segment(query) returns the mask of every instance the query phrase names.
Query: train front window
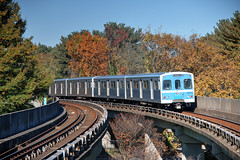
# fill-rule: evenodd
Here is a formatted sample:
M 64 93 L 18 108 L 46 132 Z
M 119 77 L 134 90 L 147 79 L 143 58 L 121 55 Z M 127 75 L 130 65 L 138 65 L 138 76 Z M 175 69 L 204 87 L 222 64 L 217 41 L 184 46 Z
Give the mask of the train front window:
M 180 89 L 181 87 L 181 85 L 180 80 L 175 80 L 175 89 Z
M 184 79 L 184 88 L 187 89 L 192 89 L 192 83 L 191 79 Z
M 166 90 L 171 90 L 172 89 L 171 84 L 171 80 L 164 80 L 163 83 L 163 89 Z

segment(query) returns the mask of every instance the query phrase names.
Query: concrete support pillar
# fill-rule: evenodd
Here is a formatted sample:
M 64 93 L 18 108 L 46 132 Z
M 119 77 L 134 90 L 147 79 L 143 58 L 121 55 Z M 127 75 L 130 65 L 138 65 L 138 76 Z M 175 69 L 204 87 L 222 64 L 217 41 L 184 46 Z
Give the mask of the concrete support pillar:
M 198 141 L 198 140 L 193 138 L 189 136 L 184 133 L 185 132 L 184 130 L 185 128 L 181 126 L 176 126 L 175 129 L 175 134 L 180 140 L 182 144 L 182 150 L 183 158 L 181 159 L 196 160 L 204 160 L 204 150 L 202 148 L 202 142 Z
M 212 146 L 211 153 L 219 160 L 230 160 L 230 156 L 229 158 L 223 151 L 222 148 L 218 146 L 218 145 L 213 142 L 212 141 L 212 145 L 210 146 Z
M 191 160 L 189 159 L 196 160 L 204 160 L 204 152 L 201 147 L 201 144 L 199 143 L 183 143 L 182 141 L 182 152 L 184 156 L 183 160 L 185 158 Z

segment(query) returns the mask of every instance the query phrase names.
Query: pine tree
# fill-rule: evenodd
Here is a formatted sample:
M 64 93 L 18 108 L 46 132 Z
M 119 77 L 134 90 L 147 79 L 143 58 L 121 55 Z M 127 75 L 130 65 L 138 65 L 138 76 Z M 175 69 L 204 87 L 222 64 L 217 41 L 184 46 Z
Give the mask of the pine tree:
M 237 76 L 238 80 L 237 84 L 239 84 L 240 74 L 240 24 L 240 12 L 236 11 L 233 15 L 235 16 L 229 19 L 223 19 L 218 22 L 220 23 L 217 23 L 217 27 L 214 27 L 214 32 L 211 34 L 207 34 L 207 36 L 203 39 L 207 40 L 208 43 L 212 45 L 216 48 L 218 52 L 225 56 L 225 62 L 228 61 L 228 64 L 232 63 L 232 67 L 230 67 L 227 71 L 233 70 L 231 69 L 233 68 L 237 68 L 231 77 L 233 77 Z M 238 95 L 233 96 L 236 98 L 240 98 L 239 93 L 240 93 L 240 89 L 236 90 L 236 88 L 230 88 L 229 90 L 230 94 L 229 94 L 231 98 L 233 94 L 232 92 L 234 91 L 238 93 Z M 223 66 L 226 63 L 222 63 Z M 231 83 L 234 83 L 233 79 Z
M 240 43 L 240 12 L 238 11 L 236 11 L 233 15 L 235 16 L 229 19 L 223 19 L 218 22 L 220 23 L 217 23 L 217 27 L 214 27 L 214 33 L 210 34 L 207 35 L 207 38 L 208 42 L 209 42 L 219 49 L 220 53 L 224 54 L 222 55 L 227 55 L 228 58 L 233 60 L 235 61 L 239 61 L 240 53 L 240 47 L 239 49 Z

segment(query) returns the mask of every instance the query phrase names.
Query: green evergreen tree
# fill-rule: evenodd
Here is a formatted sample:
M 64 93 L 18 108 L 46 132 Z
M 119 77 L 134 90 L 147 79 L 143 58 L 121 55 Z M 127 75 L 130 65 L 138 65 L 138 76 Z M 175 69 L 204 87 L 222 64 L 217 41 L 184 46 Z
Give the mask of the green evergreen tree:
M 31 38 L 25 39 L 22 36 L 25 30 L 26 22 L 24 19 L 23 21 L 19 12 L 20 8 L 17 2 L 12 2 L 12 0 L 2 0 L 0 3 L 0 114 L 20 110 L 25 109 L 30 107 L 29 102 L 35 99 L 40 96 L 44 95 L 48 89 L 49 83 L 53 80 L 51 76 L 45 71 L 41 69 L 40 64 L 38 64 L 36 51 L 37 47 L 31 42 Z
M 240 15 L 239 11 L 236 11 L 233 15 L 235 16 L 229 19 L 223 19 L 218 22 L 220 23 L 217 23 L 217 27 L 214 27 L 214 33 L 210 34 L 207 34 L 207 40 L 212 44 L 219 49 L 220 53 L 227 56 L 228 58 L 233 60 L 235 61 L 239 61 L 240 51 L 240 47 L 239 49 L 240 43 Z
M 74 33 L 70 34 L 66 37 L 62 36 L 60 40 L 61 42 L 54 47 L 51 52 L 51 53 L 56 61 L 55 75 L 57 79 L 62 78 L 69 78 L 71 75 L 71 70 L 69 66 L 69 63 L 71 58 L 68 54 L 68 52 L 66 48 L 66 42 L 75 34 L 79 32 L 72 32 Z

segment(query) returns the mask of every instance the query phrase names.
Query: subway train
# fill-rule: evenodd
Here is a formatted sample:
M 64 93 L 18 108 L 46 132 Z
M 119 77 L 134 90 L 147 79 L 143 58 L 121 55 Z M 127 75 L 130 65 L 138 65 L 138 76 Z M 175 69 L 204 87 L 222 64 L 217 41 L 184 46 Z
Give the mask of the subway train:
M 191 103 L 195 103 L 194 88 L 194 77 L 192 73 L 184 72 L 166 72 L 162 73 L 149 73 L 129 75 L 102 76 L 91 77 L 87 77 L 64 79 L 56 79 L 51 85 L 49 89 L 49 95 L 53 97 L 66 98 L 82 98 L 98 100 L 97 99 L 103 100 L 124 102 L 133 103 L 142 103 L 154 105 L 158 107 L 163 107 L 168 109 L 172 109 L 183 110 L 187 107 L 191 107 Z

